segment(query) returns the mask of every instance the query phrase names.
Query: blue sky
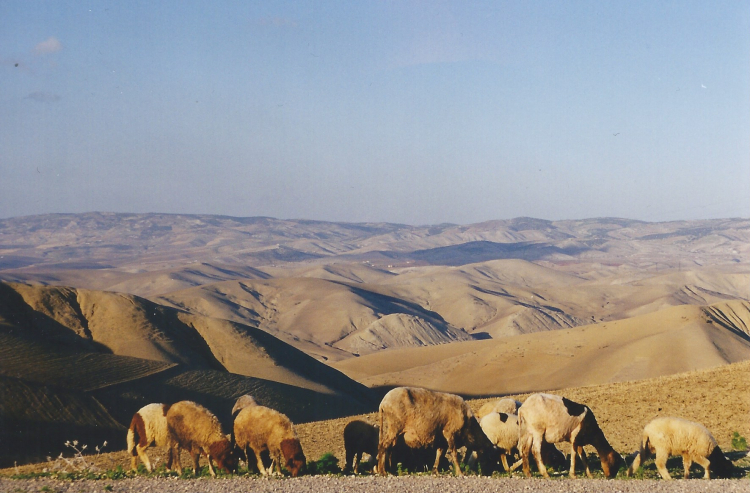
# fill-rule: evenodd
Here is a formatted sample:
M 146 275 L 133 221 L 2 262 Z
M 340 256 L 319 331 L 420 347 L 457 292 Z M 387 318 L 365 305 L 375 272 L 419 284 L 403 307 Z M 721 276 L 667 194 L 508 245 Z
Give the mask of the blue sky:
M 746 2 L 500 2 L 381 1 L 331 2 L 124 2 L 3 0 L 0 4 L 0 218 L 42 213 L 91 211 L 197 213 L 347 221 L 383 221 L 413 224 L 462 223 L 527 216 L 554 220 L 614 216 L 654 221 L 722 217 L 750 217 L 750 4 Z

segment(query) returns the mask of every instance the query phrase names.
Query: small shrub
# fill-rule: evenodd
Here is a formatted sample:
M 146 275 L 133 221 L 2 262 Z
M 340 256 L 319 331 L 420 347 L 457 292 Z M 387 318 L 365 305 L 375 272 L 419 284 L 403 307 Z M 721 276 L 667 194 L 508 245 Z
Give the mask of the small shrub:
M 735 431 L 732 436 L 732 447 L 734 450 L 741 451 L 746 450 L 748 446 L 746 438 L 741 435 Z
M 309 461 L 306 465 L 307 472 L 310 474 L 338 474 L 342 471 L 338 464 L 339 460 L 333 453 L 327 452 L 316 461 Z

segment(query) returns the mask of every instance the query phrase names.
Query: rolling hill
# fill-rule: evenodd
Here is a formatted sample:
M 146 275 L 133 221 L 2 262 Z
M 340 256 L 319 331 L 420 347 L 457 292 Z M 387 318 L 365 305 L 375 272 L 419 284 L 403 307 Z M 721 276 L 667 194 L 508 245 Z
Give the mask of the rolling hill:
M 750 359 L 750 302 L 727 302 L 706 307 L 678 306 L 624 320 L 601 323 L 546 333 L 539 333 L 499 339 L 458 343 L 436 347 L 394 349 L 358 358 L 338 362 L 333 365 L 354 379 L 373 387 L 418 386 L 467 395 L 498 395 L 531 392 L 574 386 L 594 385 L 650 378 L 704 368 L 709 368 Z

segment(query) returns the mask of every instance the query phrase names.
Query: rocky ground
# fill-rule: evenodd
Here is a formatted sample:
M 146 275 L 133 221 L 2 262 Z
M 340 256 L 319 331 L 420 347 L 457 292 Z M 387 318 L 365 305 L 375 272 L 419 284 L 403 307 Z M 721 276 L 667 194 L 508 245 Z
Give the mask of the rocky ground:
M 48 479 L 20 480 L 0 479 L 0 491 L 19 493 L 29 492 L 82 493 L 109 491 L 114 492 L 194 492 L 206 493 L 223 492 L 313 493 L 336 492 L 378 493 L 389 492 L 417 493 L 438 491 L 442 493 L 537 492 L 543 493 L 612 492 L 634 493 L 649 492 L 718 492 L 729 493 L 750 491 L 750 480 L 705 480 L 699 479 L 667 481 L 651 480 L 622 480 L 554 479 L 550 480 L 517 478 L 492 478 L 470 477 L 457 478 L 449 476 L 359 477 L 314 476 L 291 479 L 270 479 L 243 478 L 210 480 L 206 478 L 193 480 L 140 478 L 111 481 L 104 480 L 58 481 Z

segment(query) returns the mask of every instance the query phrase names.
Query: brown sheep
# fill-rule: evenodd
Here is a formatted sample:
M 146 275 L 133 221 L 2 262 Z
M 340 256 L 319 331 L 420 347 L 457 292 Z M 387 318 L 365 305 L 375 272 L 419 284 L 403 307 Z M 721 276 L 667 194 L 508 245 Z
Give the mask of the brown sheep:
M 345 427 L 343 433 L 346 459 L 344 472 L 352 471 L 357 475 L 359 463 L 364 452 L 370 455 L 374 458 L 377 456 L 379 435 L 379 427 L 363 420 L 355 420 L 348 423 Z
M 201 453 L 206 456 L 210 473 L 214 478 L 216 475 L 211 460 L 216 460 L 217 467 L 228 473 L 236 471 L 237 467 L 237 458 L 234 452 L 230 439 L 222 433 L 221 425 L 215 415 L 202 406 L 190 401 L 181 401 L 168 408 L 166 415 L 169 447 L 178 473 L 182 474 L 179 451 L 183 448 L 191 454 L 193 462 L 193 474 L 195 475 L 198 469 L 199 457 Z
M 135 413 L 131 421 L 127 434 L 127 450 L 132 456 L 131 466 L 133 470 L 137 470 L 137 459 L 140 458 L 148 472 L 152 472 L 152 467 L 148 456 L 145 451 L 150 446 L 155 444 L 156 446 L 163 447 L 168 445 L 168 437 L 166 415 L 169 406 L 161 403 L 154 403 L 145 406 Z M 171 468 L 171 454 L 170 454 L 167 466 Z
M 266 475 L 271 474 L 275 464 L 277 473 L 281 474 L 282 456 L 286 469 L 296 478 L 305 465 L 306 460 L 298 438 L 291 422 L 286 416 L 273 409 L 258 405 L 248 405 L 240 410 L 234 421 L 234 438 L 237 447 L 244 452 L 250 467 L 250 460 L 249 447 L 255 455 L 257 466 L 261 474 Z M 264 450 L 268 452 L 273 462 L 268 468 L 264 467 L 261 454 Z
M 437 473 L 440 460 L 448 449 L 451 453 L 455 475 L 462 475 L 456 450 L 464 445 L 477 451 L 484 472 L 491 473 L 491 467 L 487 452 L 495 449 L 480 427 L 469 405 L 460 396 L 417 388 L 401 387 L 389 391 L 381 402 L 379 409 L 380 431 L 378 453 L 378 472 L 382 475 L 386 475 L 386 465 L 390 464 L 392 451 L 401 436 L 407 447 L 421 449 L 434 446 L 436 450 L 433 473 Z
M 519 447 L 523 462 L 523 470 L 527 477 L 532 475 L 529 468 L 529 454 L 533 451 L 539 470 L 545 478 L 549 478 L 540 449 L 544 441 L 551 443 L 568 442 L 572 445 L 570 477 L 575 478 L 575 465 L 576 455 L 580 455 L 588 476 L 593 477 L 589 469 L 583 446 L 590 445 L 594 447 L 599 455 L 604 475 L 608 478 L 613 478 L 624 464 L 624 460 L 608 443 L 590 408 L 559 396 L 548 394 L 535 394 L 527 398 L 519 410 L 519 422 L 520 430 Z
M 627 471 L 627 476 L 631 476 L 634 470 L 638 468 L 642 460 L 655 453 L 655 459 L 656 467 L 663 479 L 668 480 L 672 479 L 666 467 L 666 462 L 670 455 L 683 455 L 684 479 L 689 478 L 689 470 L 693 461 L 704 467 L 704 478 L 709 480 L 712 475 L 721 478 L 731 478 L 734 468 L 732 462 L 725 457 L 711 433 L 702 424 L 675 417 L 659 417 L 648 423 L 644 428 L 640 450 L 636 453 L 633 462 Z

